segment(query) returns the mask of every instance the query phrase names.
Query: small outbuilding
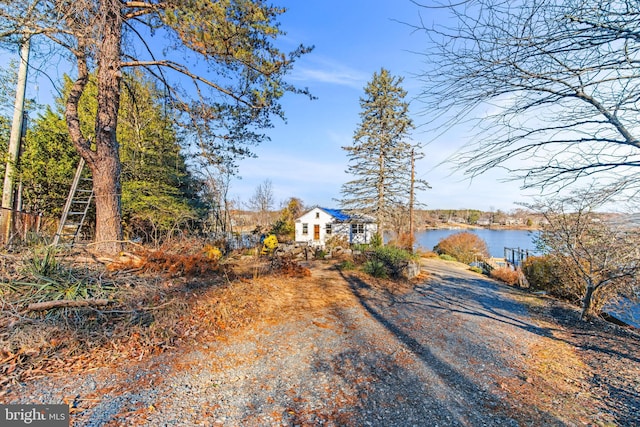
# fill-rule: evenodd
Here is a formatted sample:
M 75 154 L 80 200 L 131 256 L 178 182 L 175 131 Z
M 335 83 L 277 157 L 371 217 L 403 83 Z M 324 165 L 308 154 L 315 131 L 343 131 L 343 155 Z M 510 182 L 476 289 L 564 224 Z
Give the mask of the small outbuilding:
M 360 244 L 370 243 L 377 230 L 377 226 L 374 219 L 368 216 L 352 214 L 341 210 L 316 207 L 296 219 L 295 224 L 295 242 L 306 242 L 315 246 L 324 246 L 327 240 L 334 236 L 343 236 L 351 244 Z

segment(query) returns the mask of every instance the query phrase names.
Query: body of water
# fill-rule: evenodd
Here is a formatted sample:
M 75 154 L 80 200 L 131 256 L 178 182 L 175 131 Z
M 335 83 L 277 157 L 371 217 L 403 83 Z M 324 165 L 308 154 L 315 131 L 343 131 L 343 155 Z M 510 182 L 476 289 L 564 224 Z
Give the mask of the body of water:
M 416 233 L 416 245 L 421 248 L 427 250 L 432 250 L 435 245 L 441 240 L 453 234 L 468 231 L 477 235 L 485 241 L 492 257 L 504 257 L 504 247 L 524 249 L 536 253 L 533 241 L 536 231 L 516 230 L 467 229 L 439 229 L 437 230 L 427 230 Z M 640 328 L 640 305 L 627 301 L 626 304 L 614 304 L 605 309 L 609 314 L 636 328 Z
M 473 233 L 477 235 L 486 242 L 489 252 L 492 257 L 504 257 L 504 248 L 518 248 L 535 252 L 535 246 L 533 242 L 536 231 L 518 230 L 504 230 L 484 229 L 480 229 L 446 229 L 428 230 L 416 232 L 416 245 L 421 248 L 427 250 L 431 250 L 443 239 L 451 235 L 465 231 Z

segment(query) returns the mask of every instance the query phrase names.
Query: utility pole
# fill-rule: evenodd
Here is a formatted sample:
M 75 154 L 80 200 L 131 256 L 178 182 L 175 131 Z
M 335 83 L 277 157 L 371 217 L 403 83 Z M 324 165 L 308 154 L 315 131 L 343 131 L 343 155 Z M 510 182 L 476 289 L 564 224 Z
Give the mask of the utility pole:
M 413 252 L 414 234 L 414 202 L 415 180 L 415 151 L 412 147 L 411 154 L 411 175 L 410 188 L 409 211 L 409 234 L 411 245 L 411 252 Z
M 7 164 L 6 165 L 2 197 L 2 204 L 1 227 L 4 237 L 4 241 L 5 245 L 9 243 L 12 228 L 15 193 L 15 170 L 19 157 L 23 123 L 24 109 L 24 103 L 26 87 L 29 54 L 30 48 L 30 36 L 26 35 L 22 40 L 20 50 L 20 62 L 18 72 L 18 80 L 17 84 L 13 118 L 9 143 Z

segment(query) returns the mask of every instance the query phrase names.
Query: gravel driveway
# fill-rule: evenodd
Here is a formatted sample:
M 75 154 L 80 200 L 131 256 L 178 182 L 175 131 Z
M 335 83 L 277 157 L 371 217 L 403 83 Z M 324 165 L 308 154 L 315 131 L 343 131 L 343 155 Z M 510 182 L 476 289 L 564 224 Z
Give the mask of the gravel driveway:
M 185 425 L 266 426 L 272 425 L 435 426 L 536 426 L 616 424 L 616 420 L 588 402 L 594 398 L 585 391 L 587 368 L 572 360 L 573 355 L 553 324 L 531 319 L 522 293 L 467 270 L 457 264 L 434 260 L 423 261 L 430 278 L 414 287 L 386 285 L 349 272 L 342 273 L 326 264 L 312 270 L 312 278 L 296 286 L 281 284 L 273 277 L 273 292 L 277 292 L 279 304 L 247 328 L 239 329 L 216 341 L 202 341 L 190 349 L 160 356 L 146 362 L 124 361 L 119 369 L 103 368 L 74 377 L 44 379 L 25 387 L 13 403 L 54 402 L 67 401 L 75 404 L 74 425 L 91 426 L 114 425 Z M 567 389 L 559 389 L 532 371 L 532 359 L 545 351 L 562 352 L 562 360 L 569 367 Z

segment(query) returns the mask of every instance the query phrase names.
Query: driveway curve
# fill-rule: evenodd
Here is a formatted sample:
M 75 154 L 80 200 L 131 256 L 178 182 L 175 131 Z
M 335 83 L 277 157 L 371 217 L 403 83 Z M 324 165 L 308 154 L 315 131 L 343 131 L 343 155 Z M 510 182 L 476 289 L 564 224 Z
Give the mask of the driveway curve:
M 28 404 L 35 401 L 56 402 L 76 399 L 79 404 L 73 416 L 74 425 L 87 426 L 118 425 L 205 425 L 254 426 L 306 425 L 347 426 L 457 426 L 584 425 L 610 422 L 597 408 L 589 408 L 578 388 L 555 389 L 532 369 L 532 359 L 546 351 L 559 352 L 565 364 L 579 366 L 552 324 L 532 318 L 525 294 L 465 269 L 464 265 L 428 258 L 422 264 L 429 277 L 418 284 L 399 284 L 371 279 L 359 273 L 341 272 L 328 264 L 316 264 L 309 279 L 262 278 L 256 286 L 263 286 L 273 304 L 250 327 L 239 329 L 216 341 L 202 340 L 188 350 L 163 355 L 143 363 L 131 363 L 64 378 L 42 380 L 28 387 L 19 399 Z M 572 381 L 579 381 L 583 372 L 579 369 L 570 372 Z

